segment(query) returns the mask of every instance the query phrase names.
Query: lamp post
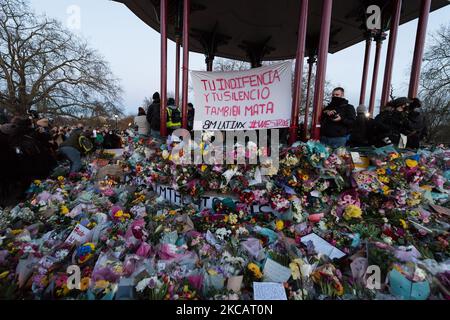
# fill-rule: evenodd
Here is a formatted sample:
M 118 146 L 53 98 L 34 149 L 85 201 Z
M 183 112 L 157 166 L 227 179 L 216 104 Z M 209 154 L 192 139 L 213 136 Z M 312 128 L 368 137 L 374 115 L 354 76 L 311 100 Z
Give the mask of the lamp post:
M 118 130 L 118 117 L 119 117 L 117 114 L 115 115 L 114 116 L 116 124 L 116 130 Z

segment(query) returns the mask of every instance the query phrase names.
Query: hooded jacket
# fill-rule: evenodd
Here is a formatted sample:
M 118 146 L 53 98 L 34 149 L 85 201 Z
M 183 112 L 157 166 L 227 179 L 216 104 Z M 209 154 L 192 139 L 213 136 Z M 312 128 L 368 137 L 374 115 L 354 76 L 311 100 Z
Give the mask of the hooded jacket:
M 428 133 L 425 115 L 423 113 L 413 110 L 408 113 L 408 128 L 410 132 L 408 136 L 407 148 L 416 149 L 420 147 L 420 141 L 426 137 Z
M 346 99 L 337 97 L 333 97 L 331 102 L 323 111 L 321 119 L 321 136 L 330 137 L 343 137 L 348 135 L 351 131 L 351 129 L 356 119 L 355 107 L 351 106 Z M 337 122 L 332 121 L 333 117 L 328 116 L 324 111 L 330 111 L 335 110 L 337 114 L 343 119 Z
M 367 118 L 365 114 L 359 113 L 358 114 L 353 126 L 349 143 L 351 146 L 356 147 L 368 146 L 369 144 L 369 134 L 371 126 L 371 120 Z
M 400 135 L 403 134 L 407 135 L 409 130 L 406 115 L 406 113 L 402 112 L 386 110 L 380 113 L 375 119 L 375 128 L 374 132 L 377 136 L 377 141 L 376 146 L 382 146 L 386 144 L 381 141 L 387 136 L 394 145 L 398 145 L 400 139 Z

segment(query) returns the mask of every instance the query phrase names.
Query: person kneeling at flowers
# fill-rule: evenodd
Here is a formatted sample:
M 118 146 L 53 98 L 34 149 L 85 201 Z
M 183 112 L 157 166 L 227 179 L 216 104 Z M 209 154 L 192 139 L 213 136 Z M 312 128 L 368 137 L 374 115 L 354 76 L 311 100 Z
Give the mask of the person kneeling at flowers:
M 67 139 L 61 144 L 59 149 L 59 153 L 69 160 L 71 164 L 70 167 L 70 173 L 76 173 L 80 171 L 82 167 L 82 163 L 81 159 L 82 155 L 89 153 L 93 149 L 93 145 L 90 139 L 86 133 L 84 133 L 82 125 L 78 125 L 78 127 L 72 131 L 68 139 Z

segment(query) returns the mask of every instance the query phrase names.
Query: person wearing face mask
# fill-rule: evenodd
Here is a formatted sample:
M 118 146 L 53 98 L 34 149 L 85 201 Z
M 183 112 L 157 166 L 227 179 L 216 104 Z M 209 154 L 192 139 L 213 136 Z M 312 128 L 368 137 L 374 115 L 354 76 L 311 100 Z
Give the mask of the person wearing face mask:
M 388 108 L 385 108 L 375 119 L 375 125 L 377 137 L 376 147 L 380 147 L 391 144 L 398 147 L 401 137 L 408 134 L 408 122 L 406 109 L 410 101 L 405 96 L 394 100 L 390 103 Z
M 329 146 L 333 148 L 336 148 L 345 146 L 356 118 L 355 108 L 345 98 L 345 92 L 343 88 L 339 87 L 333 90 L 332 95 L 332 99 L 329 105 L 323 109 L 321 120 L 321 143 Z

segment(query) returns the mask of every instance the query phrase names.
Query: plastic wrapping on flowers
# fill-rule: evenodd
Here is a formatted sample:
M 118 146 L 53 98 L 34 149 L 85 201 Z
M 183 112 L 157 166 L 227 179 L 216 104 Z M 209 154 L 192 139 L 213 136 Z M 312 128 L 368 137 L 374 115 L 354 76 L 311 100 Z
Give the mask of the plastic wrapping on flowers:
M 143 140 L 129 138 L 125 151 L 119 159 L 111 155 L 97 154 L 86 160 L 86 171 L 69 177 L 58 176 L 33 182 L 23 203 L 0 210 L 0 298 L 5 299 L 233 299 L 254 299 L 254 282 L 277 283 L 284 288 L 288 299 L 449 299 L 449 239 L 450 213 L 449 150 L 442 150 L 397 153 L 394 149 L 374 150 L 369 167 L 356 171 L 349 152 L 342 149 L 333 152 L 317 142 L 300 143 L 281 151 L 278 170 L 269 169 L 270 175 L 261 175 L 258 164 L 235 165 L 175 164 L 170 153 L 178 142 L 157 146 Z M 109 164 L 115 166 L 114 170 L 99 174 Z M 210 150 L 202 144 L 202 153 Z

